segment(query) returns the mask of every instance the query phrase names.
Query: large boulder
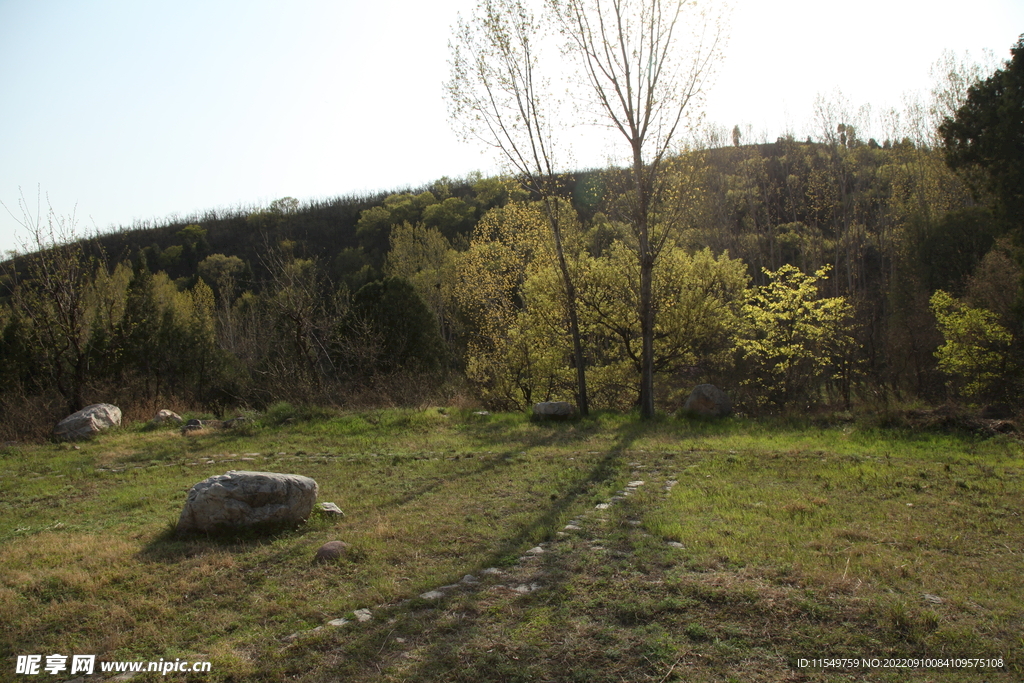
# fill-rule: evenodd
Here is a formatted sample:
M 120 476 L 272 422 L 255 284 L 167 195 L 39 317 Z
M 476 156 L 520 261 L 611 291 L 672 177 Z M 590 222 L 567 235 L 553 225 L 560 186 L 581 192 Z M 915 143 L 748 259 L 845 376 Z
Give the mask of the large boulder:
M 533 405 L 533 416 L 537 419 L 566 419 L 572 416 L 575 411 L 575 407 L 571 404 L 567 402 L 540 402 Z
M 111 404 L 102 403 L 88 406 L 66 417 L 59 422 L 54 429 L 55 437 L 62 440 L 75 440 L 89 437 L 107 428 L 120 425 L 122 416 L 121 411 L 118 407 Z
M 732 413 L 732 401 L 725 392 L 711 384 L 702 384 L 695 387 L 686 400 L 680 412 L 683 416 L 710 418 L 724 417 Z
M 268 472 L 230 471 L 225 474 L 211 477 L 194 485 L 189 492 L 177 525 L 178 533 L 196 532 L 227 531 L 255 526 L 289 526 L 301 523 L 308 518 L 315 504 L 318 490 L 317 483 L 311 478 L 299 475 Z

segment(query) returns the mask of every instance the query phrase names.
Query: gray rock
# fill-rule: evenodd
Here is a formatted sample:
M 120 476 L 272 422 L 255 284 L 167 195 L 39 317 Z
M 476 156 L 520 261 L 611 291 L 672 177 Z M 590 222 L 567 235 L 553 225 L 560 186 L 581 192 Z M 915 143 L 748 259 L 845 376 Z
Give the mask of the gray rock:
M 170 422 L 180 426 L 184 421 L 182 417 L 172 411 L 165 409 L 160 409 L 151 421 L 155 425 L 161 425 Z
M 182 435 L 186 434 L 190 432 L 202 430 L 204 426 L 203 422 L 198 419 L 190 419 L 182 428 Z
M 336 561 L 346 554 L 348 548 L 348 544 L 342 541 L 335 540 L 324 544 L 317 550 L 314 560 L 317 563 L 324 563 Z
M 54 429 L 55 437 L 62 440 L 75 440 L 89 437 L 105 429 L 121 425 L 121 411 L 118 407 L 111 404 L 102 403 L 91 405 L 62 419 Z
M 575 407 L 571 404 L 567 402 L 540 402 L 533 405 L 533 417 L 540 419 L 565 419 L 571 417 L 575 412 Z
M 230 471 L 223 475 L 216 475 L 194 485 L 190 490 L 177 526 L 178 533 L 197 531 L 202 532 L 234 529 L 258 525 L 293 525 L 306 521 L 315 504 L 318 487 L 313 479 L 300 475 L 266 472 Z
M 361 623 L 372 620 L 372 613 L 370 609 L 363 608 L 354 611 L 354 616 L 356 617 L 357 621 Z
M 732 411 L 732 405 L 731 400 L 725 392 L 710 384 L 701 384 L 694 388 L 686 400 L 680 412 L 681 415 L 694 417 L 715 418 L 728 416 Z
M 345 514 L 334 502 L 324 502 L 316 505 L 315 509 L 317 513 L 328 517 L 340 518 L 345 516 Z

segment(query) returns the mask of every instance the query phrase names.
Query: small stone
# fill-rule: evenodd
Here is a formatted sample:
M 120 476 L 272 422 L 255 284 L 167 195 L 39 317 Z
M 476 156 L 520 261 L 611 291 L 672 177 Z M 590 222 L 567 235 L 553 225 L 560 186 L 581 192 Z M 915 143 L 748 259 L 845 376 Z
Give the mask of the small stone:
M 629 482 L 628 487 L 636 488 L 645 484 L 645 481 L 641 480 L 635 480 L 637 481 L 633 481 Z
M 461 580 L 461 584 L 474 585 L 479 583 L 479 579 L 474 576 L 470 574 L 466 574 Z
M 604 510 L 609 508 L 611 504 L 607 503 L 596 504 L 595 509 L 600 510 Z
M 184 420 L 179 415 L 167 409 L 160 409 L 152 420 L 153 424 L 159 425 L 167 422 L 171 422 L 177 425 L 183 424 Z
M 369 621 L 372 619 L 372 615 L 371 610 L 364 608 L 363 609 L 355 610 L 354 615 L 359 622 L 361 623 Z
M 569 524 L 564 527 L 564 529 L 570 531 L 581 530 L 581 527 L 580 527 L 575 524 Z
M 341 627 L 346 625 L 351 622 L 344 618 L 338 618 L 328 622 L 328 625 L 334 627 Z
M 424 593 L 420 594 L 419 598 L 426 600 L 438 600 L 444 597 L 444 593 L 440 591 L 436 590 L 432 590 Z
M 936 604 L 941 604 L 946 601 L 942 598 L 933 594 L 924 593 L 923 596 L 925 600 L 931 603 Z
M 323 563 L 336 561 L 346 554 L 348 548 L 348 544 L 342 541 L 335 540 L 324 544 L 318 549 L 313 562 Z
M 333 502 L 318 503 L 315 509 L 318 513 L 326 516 L 339 517 L 344 517 L 345 513 Z
M 521 584 L 512 588 L 516 593 L 525 594 L 537 590 L 540 586 L 537 584 Z
M 539 555 L 544 553 L 546 551 L 542 547 L 538 546 L 526 551 L 528 555 Z
M 685 549 L 685 545 L 679 542 L 671 541 L 672 542 L 668 542 L 668 545 L 673 548 L 680 549 L 680 550 Z
M 479 573 L 486 575 L 495 575 L 495 576 L 503 574 L 502 570 L 497 568 L 492 567 L 484 569 Z

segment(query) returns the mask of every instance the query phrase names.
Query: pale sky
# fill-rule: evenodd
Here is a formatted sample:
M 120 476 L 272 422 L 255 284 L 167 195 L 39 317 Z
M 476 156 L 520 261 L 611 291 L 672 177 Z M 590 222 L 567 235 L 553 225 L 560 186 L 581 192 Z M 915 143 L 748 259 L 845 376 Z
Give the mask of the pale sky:
M 0 200 L 20 219 L 19 187 L 34 211 L 38 187 L 59 215 L 75 213 L 81 234 L 217 208 L 264 206 L 285 195 L 303 200 L 419 186 L 440 177 L 496 170 L 494 157 L 460 141 L 451 131 L 441 85 L 448 75 L 448 41 L 458 12 L 468 13 L 474 0 L 294 0 L 288 1 L 0 0 Z M 801 138 L 817 134 L 812 122 L 815 97 L 840 91 L 854 108 L 869 103 L 875 113 L 899 104 L 903 93 L 928 91 L 930 66 L 947 49 L 979 60 L 987 48 L 1002 62 L 1024 28 L 1024 3 L 1019 0 L 933 0 L 862 0 L 854 4 L 813 0 L 734 0 L 729 46 L 707 103 L 707 119 L 729 130 L 737 123 L 769 141 L 789 131 Z M 29 237 L 0 206 L 0 256 Z M 601 162 L 578 153 L 581 164 Z

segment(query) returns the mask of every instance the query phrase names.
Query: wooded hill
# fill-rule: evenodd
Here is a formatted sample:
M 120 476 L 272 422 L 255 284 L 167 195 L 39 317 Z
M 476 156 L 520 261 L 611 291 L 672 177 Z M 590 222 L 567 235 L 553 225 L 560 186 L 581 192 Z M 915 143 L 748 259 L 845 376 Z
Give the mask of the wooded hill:
M 219 410 L 278 401 L 399 403 L 466 392 L 497 408 L 522 408 L 540 399 L 574 400 L 561 285 L 554 275 L 546 220 L 530 196 L 510 180 L 475 176 L 401 192 L 301 203 L 286 197 L 263 209 L 210 214 L 68 242 L 58 217 L 38 225 L 40 245 L 58 245 L 7 263 L 0 281 L 0 398 L 6 415 L 27 415 L 6 428 L 9 434 L 41 433 L 41 420 L 99 400 L 150 408 L 167 401 Z M 1019 397 L 1022 328 L 1020 226 L 972 176 L 949 169 L 944 150 L 918 142 L 859 140 L 853 128 L 841 125 L 831 140 L 726 146 L 684 153 L 672 161 L 672 190 L 655 220 L 666 242 L 657 266 L 659 405 L 670 410 L 695 382 L 718 382 L 751 411 L 883 397 L 1002 402 Z M 637 328 L 629 233 L 620 220 L 620 172 L 612 169 L 582 172 L 561 178 L 573 276 L 579 284 L 593 407 L 628 408 L 636 399 Z

